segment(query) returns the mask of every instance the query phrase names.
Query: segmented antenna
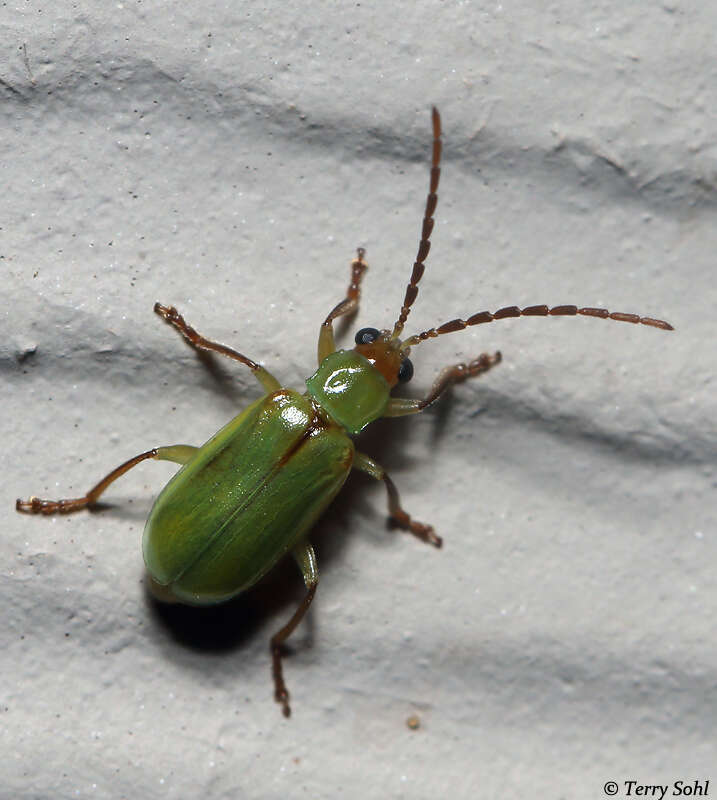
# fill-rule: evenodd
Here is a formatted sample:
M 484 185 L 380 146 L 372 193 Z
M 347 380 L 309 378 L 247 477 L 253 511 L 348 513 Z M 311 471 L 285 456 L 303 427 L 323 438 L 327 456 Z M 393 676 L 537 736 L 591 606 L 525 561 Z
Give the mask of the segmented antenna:
M 411 337 L 403 342 L 403 346 L 409 347 L 431 338 L 462 330 L 470 326 L 491 322 L 502 319 L 526 316 L 571 316 L 582 315 L 599 318 L 645 325 L 665 330 L 674 330 L 673 326 L 662 320 L 621 312 L 610 312 L 606 309 L 589 307 L 579 308 L 573 305 L 561 305 L 550 308 L 546 305 L 536 305 L 521 309 L 516 306 L 505 307 L 493 313 L 485 311 L 473 315 L 466 320 L 455 319 Z
M 409 284 L 407 288 L 399 317 L 395 324 L 391 336 L 392 340 L 397 338 L 402 331 L 412 306 L 418 294 L 418 284 L 425 270 L 425 261 L 430 250 L 430 238 L 434 223 L 433 215 L 437 205 L 437 192 L 440 176 L 440 163 L 442 147 L 440 139 L 441 135 L 441 119 L 438 111 L 434 105 L 432 109 L 433 141 L 432 160 L 430 179 L 430 186 L 423 220 L 421 237 Z

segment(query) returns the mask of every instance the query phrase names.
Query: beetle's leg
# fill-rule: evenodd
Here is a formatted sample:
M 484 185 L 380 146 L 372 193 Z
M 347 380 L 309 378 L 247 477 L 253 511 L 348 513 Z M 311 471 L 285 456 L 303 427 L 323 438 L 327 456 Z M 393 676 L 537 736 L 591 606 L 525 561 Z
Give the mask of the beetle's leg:
M 302 573 L 307 591 L 301 603 L 288 622 L 271 638 L 270 645 L 272 657 L 272 671 L 275 689 L 275 700 L 282 705 L 282 712 L 285 717 L 290 717 L 289 694 L 283 678 L 282 661 L 282 644 L 291 634 L 303 618 L 313 599 L 318 583 L 318 570 L 315 553 L 309 542 L 304 542 L 294 548 L 293 555 Z
M 166 321 L 175 327 L 193 347 L 216 352 L 241 363 L 249 367 L 252 371 L 254 376 L 269 394 L 281 388 L 279 381 L 264 368 L 249 358 L 227 346 L 207 339 L 201 335 L 187 323 L 174 306 L 167 307 L 155 302 L 154 311 Z
M 358 309 L 360 297 L 360 284 L 368 265 L 364 260 L 365 248 L 357 248 L 357 257 L 351 262 L 351 280 L 344 299 L 334 307 L 321 326 L 318 344 L 318 360 L 319 366 L 325 358 L 336 350 L 333 329 L 333 321 L 342 316 L 355 313 Z
M 116 468 L 106 476 L 82 497 L 71 499 L 64 499 L 55 501 L 43 500 L 33 496 L 28 501 L 16 500 L 16 510 L 20 512 L 49 515 L 57 513 L 70 513 L 94 505 L 100 496 L 115 480 L 138 464 L 147 459 L 165 460 L 184 465 L 194 454 L 198 448 L 187 445 L 170 446 L 155 448 L 133 457 Z
M 500 351 L 492 355 L 482 354 L 468 364 L 460 363 L 443 369 L 434 383 L 427 396 L 421 400 L 402 398 L 391 398 L 384 416 L 391 417 L 401 416 L 420 412 L 433 403 L 442 393 L 455 384 L 484 373 L 501 362 L 502 357 Z
M 421 540 L 438 548 L 442 547 L 442 538 L 435 533 L 432 526 L 415 521 L 401 506 L 398 492 L 396 486 L 381 466 L 368 456 L 357 451 L 354 456 L 353 466 L 374 478 L 383 481 L 387 491 L 390 517 L 396 526 L 411 533 Z

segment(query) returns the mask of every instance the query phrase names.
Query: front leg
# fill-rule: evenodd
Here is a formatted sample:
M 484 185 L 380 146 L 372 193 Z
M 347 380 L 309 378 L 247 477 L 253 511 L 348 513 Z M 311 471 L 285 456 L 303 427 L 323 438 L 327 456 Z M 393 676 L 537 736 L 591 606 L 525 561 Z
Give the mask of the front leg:
M 318 345 L 318 360 L 319 366 L 326 357 L 335 351 L 335 346 L 333 328 L 333 321 L 342 316 L 355 313 L 358 309 L 360 297 L 360 283 L 368 266 L 364 260 L 365 252 L 364 248 L 358 248 L 356 257 L 351 264 L 351 280 L 344 299 L 334 307 L 321 326 Z
M 425 399 L 419 400 L 404 398 L 391 398 L 384 416 L 389 417 L 401 416 L 420 412 L 430 405 L 444 392 L 453 385 L 484 373 L 501 362 L 502 358 L 500 351 L 493 355 L 483 354 L 468 364 L 462 363 L 447 367 L 441 371 Z

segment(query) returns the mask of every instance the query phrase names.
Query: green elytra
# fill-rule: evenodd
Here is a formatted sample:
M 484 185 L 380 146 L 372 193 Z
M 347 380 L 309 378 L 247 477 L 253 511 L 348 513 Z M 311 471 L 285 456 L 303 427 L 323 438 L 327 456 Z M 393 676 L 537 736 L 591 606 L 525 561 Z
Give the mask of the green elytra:
M 501 353 L 483 354 L 469 363 L 444 368 L 423 400 L 392 397 L 393 388 L 413 375 L 408 356 L 412 347 L 431 338 L 471 326 L 519 316 L 580 315 L 641 324 L 671 331 L 672 326 L 662 320 L 589 307 L 537 305 L 479 312 L 466 319 L 455 319 L 403 340 L 399 339 L 417 293 L 429 251 L 440 175 L 441 125 L 437 109 L 432 109 L 433 143 L 430 183 L 418 251 L 398 319 L 391 330 L 361 329 L 354 350 L 336 350 L 332 322 L 358 311 L 361 281 L 367 267 L 361 247 L 351 266 L 351 280 L 345 298 L 334 307 L 321 326 L 318 347 L 318 369 L 306 382 L 306 393 L 284 388 L 265 368 L 235 350 L 199 335 L 174 308 L 155 303 L 154 311 L 176 328 L 193 347 L 218 353 L 248 366 L 263 388 L 265 393 L 200 447 L 181 445 L 153 448 L 119 465 L 82 497 L 55 501 L 32 498 L 15 502 L 17 511 L 42 514 L 69 513 L 93 505 L 113 481 L 146 459 L 168 460 L 182 465 L 158 497 L 150 513 L 143 535 L 143 552 L 151 589 L 161 600 L 197 605 L 218 604 L 251 587 L 287 553 L 292 553 L 302 572 L 307 592 L 291 618 L 270 640 L 275 697 L 286 717 L 290 715 L 289 696 L 282 673 L 282 644 L 303 618 L 315 594 L 318 578 L 316 558 L 308 537 L 309 531 L 341 488 L 353 467 L 385 483 L 390 516 L 396 526 L 439 548 L 443 542 L 431 526 L 413 520 L 401 506 L 395 485 L 380 465 L 355 449 L 352 437 L 377 418 L 419 413 L 451 386 L 481 374 L 500 362 Z

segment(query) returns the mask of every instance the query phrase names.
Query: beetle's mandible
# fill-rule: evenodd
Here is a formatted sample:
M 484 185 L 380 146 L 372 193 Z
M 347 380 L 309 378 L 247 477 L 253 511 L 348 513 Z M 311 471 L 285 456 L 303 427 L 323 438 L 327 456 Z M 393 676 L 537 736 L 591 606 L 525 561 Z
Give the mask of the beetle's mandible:
M 255 361 L 224 345 L 206 339 L 194 330 L 174 307 L 155 304 L 154 311 L 177 330 L 194 348 L 218 353 L 243 364 L 251 370 L 265 393 L 200 447 L 177 445 L 153 448 L 119 465 L 82 497 L 52 501 L 33 497 L 15 502 L 17 511 L 44 514 L 69 513 L 94 505 L 113 481 L 146 459 L 167 460 L 182 465 L 155 501 L 143 532 L 143 552 L 150 588 L 162 600 L 198 605 L 221 603 L 254 585 L 285 555 L 291 552 L 303 574 L 307 594 L 290 619 L 270 640 L 275 697 L 286 717 L 290 715 L 289 696 L 282 674 L 282 644 L 302 620 L 313 599 L 318 581 L 316 557 L 308 538 L 311 528 L 341 488 L 353 467 L 384 483 L 387 492 L 389 515 L 396 525 L 437 548 L 443 542 L 430 526 L 414 520 L 402 507 L 395 484 L 377 462 L 355 449 L 352 437 L 376 419 L 419 413 L 453 385 L 484 373 L 502 361 L 500 352 L 480 355 L 472 361 L 449 366 L 441 372 L 423 400 L 392 397 L 392 389 L 413 376 L 409 352 L 426 340 L 476 325 L 519 316 L 578 315 L 629 322 L 672 331 L 672 326 L 662 320 L 592 307 L 534 305 L 479 312 L 400 339 L 424 272 L 434 221 L 441 160 L 441 122 L 437 109 L 432 110 L 433 140 L 430 182 L 418 250 L 398 318 L 391 329 L 362 328 L 356 335 L 352 351 L 335 348 L 333 321 L 358 311 L 361 282 L 367 267 L 362 247 L 351 265 L 351 278 L 345 297 L 333 308 L 321 325 L 318 342 L 318 369 L 306 381 L 306 392 L 283 388 L 278 380 Z

